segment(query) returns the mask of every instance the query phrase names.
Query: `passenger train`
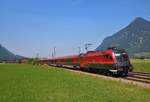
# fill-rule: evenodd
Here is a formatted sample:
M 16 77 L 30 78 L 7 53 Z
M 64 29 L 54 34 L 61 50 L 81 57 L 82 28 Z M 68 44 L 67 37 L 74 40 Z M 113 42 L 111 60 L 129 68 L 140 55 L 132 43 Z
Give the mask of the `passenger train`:
M 63 67 L 70 66 L 69 68 L 79 69 L 82 70 L 92 72 L 103 73 L 107 75 L 112 75 L 127 76 L 129 71 L 130 73 L 133 69 L 132 65 L 131 64 L 127 53 L 124 49 L 120 49 L 115 47 L 112 47 L 102 51 L 89 51 L 86 53 L 81 54 L 72 56 L 67 56 L 63 57 L 55 58 L 44 60 L 40 60 L 40 63 L 43 64 L 54 65 L 52 66 Z

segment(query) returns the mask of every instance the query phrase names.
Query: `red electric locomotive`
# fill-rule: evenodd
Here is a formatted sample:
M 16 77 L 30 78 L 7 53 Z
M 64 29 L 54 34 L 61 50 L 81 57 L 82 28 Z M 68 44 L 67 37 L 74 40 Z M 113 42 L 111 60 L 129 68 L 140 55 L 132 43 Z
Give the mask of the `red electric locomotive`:
M 50 65 L 60 66 L 61 67 L 68 66 L 72 66 L 72 68 L 74 68 L 88 71 L 101 72 L 107 74 L 127 75 L 129 71 L 132 71 L 132 67 L 130 63 L 128 55 L 126 51 L 122 49 L 114 48 L 108 48 L 107 50 L 101 51 L 90 51 L 84 54 L 77 55 L 73 56 L 62 57 L 58 58 L 45 60 L 41 60 L 42 63 L 46 63 Z

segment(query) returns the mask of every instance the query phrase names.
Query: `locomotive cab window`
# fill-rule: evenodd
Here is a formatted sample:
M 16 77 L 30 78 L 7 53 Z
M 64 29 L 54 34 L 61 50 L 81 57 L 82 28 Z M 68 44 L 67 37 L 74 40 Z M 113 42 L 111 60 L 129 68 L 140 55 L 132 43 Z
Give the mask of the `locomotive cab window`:
M 113 59 L 111 55 L 108 54 L 104 56 L 107 57 L 105 58 L 112 60 Z

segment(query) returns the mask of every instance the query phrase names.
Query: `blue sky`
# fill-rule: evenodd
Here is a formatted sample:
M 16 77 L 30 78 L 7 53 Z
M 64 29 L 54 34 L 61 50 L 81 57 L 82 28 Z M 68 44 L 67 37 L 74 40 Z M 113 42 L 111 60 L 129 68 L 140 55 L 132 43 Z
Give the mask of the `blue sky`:
M 82 52 L 84 52 L 84 43 L 91 43 L 94 45 L 89 49 L 91 50 L 95 49 L 103 40 L 106 37 L 111 35 L 127 25 L 136 17 L 142 17 L 150 21 L 150 0 L 0 0 L 0 43 L 11 51 L 17 54 L 30 57 L 35 57 L 36 53 L 40 53 L 40 57 L 50 57 L 54 46 L 56 47 L 57 56 L 60 56 L 76 54 L 79 52 L 77 48 L 79 45 L 82 49 Z

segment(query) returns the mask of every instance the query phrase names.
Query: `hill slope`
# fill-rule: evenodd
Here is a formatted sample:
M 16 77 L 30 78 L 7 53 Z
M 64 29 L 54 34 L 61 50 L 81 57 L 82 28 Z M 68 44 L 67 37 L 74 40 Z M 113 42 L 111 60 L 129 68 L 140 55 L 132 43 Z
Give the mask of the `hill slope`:
M 16 60 L 22 58 L 22 57 L 14 54 L 1 45 L 0 46 L 0 60 Z
M 137 18 L 131 22 L 128 26 L 122 29 L 118 32 L 111 36 L 105 38 L 102 43 L 96 50 L 102 50 L 107 48 L 108 47 L 113 46 L 117 46 L 117 47 L 126 49 L 130 56 L 133 56 L 134 54 L 146 52 L 150 52 L 150 39 L 149 41 L 150 37 L 150 22 L 142 18 L 139 17 Z

